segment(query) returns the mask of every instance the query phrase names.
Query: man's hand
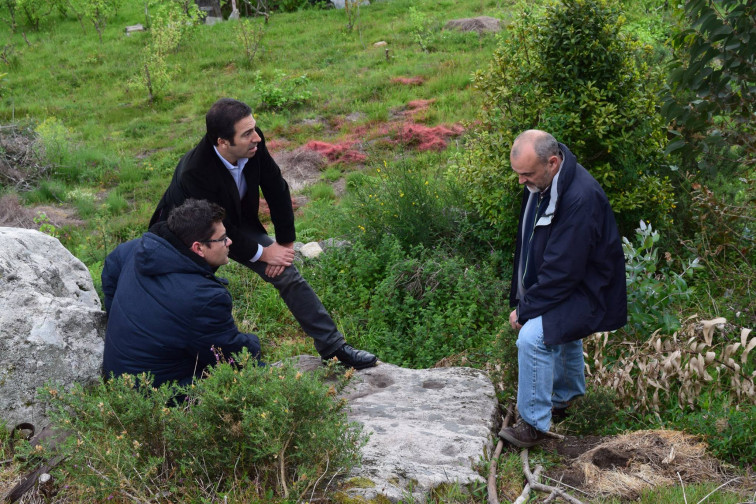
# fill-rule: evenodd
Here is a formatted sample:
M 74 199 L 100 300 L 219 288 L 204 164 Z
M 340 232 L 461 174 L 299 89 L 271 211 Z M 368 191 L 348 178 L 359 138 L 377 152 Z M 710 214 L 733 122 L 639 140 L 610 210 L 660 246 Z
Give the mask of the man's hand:
M 522 325 L 518 322 L 518 318 L 517 311 L 515 308 L 510 314 L 509 319 L 511 327 L 517 332 L 522 328 Z
M 276 242 L 264 248 L 259 260 L 267 264 L 265 274 L 270 277 L 274 278 L 282 273 L 287 266 L 291 266 L 294 256 L 293 243 L 281 244 Z

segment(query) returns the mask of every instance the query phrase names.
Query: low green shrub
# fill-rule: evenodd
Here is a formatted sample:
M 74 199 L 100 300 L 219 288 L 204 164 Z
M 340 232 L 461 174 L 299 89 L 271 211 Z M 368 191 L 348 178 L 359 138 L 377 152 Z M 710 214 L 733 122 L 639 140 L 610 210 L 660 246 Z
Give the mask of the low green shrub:
M 326 182 L 318 182 L 313 185 L 309 187 L 306 192 L 313 200 L 335 200 L 336 197 L 334 189 L 332 185 Z
M 701 411 L 681 413 L 670 422 L 675 427 L 700 436 L 707 442 L 712 454 L 721 459 L 746 467 L 754 468 L 756 463 L 756 405 L 750 404 L 729 404 L 727 399 L 720 397 L 709 402 Z
M 348 190 L 344 223 L 369 246 L 377 246 L 386 234 L 395 237 L 405 250 L 420 244 L 430 247 L 439 246 L 453 247 L 464 241 L 465 236 L 461 236 L 462 224 L 467 218 L 467 214 L 460 208 L 461 196 L 453 184 L 448 183 L 441 170 L 414 160 L 402 159 L 390 165 L 384 161 L 383 166 L 375 169 L 375 177 L 350 176 L 347 180 Z
M 461 257 L 447 253 L 440 249 L 428 250 L 422 248 L 411 256 L 390 266 L 384 279 L 376 288 L 369 310 L 369 333 L 370 347 L 380 350 L 381 358 L 399 365 L 422 368 L 432 366 L 441 359 L 461 352 L 490 347 L 497 331 L 507 323 L 509 311 L 508 304 L 502 293 L 508 293 L 508 282 L 500 280 L 489 264 L 469 264 Z
M 319 257 L 318 262 L 304 269 L 303 273 L 351 340 L 360 345 L 378 352 L 382 360 L 410 367 L 429 367 L 441 359 L 463 352 L 490 349 L 498 329 L 506 326 L 509 307 L 501 292 L 508 292 L 508 285 L 491 264 L 484 261 L 472 264 L 442 248 L 430 249 L 419 245 L 405 252 L 397 236 L 385 234 L 379 246 L 373 247 L 357 239 L 352 246 L 328 251 Z
M 648 223 L 641 221 L 636 231 L 636 246 L 623 236 L 623 247 L 626 263 L 629 329 L 645 338 L 649 332 L 660 328 L 665 335 L 680 329 L 680 321 L 675 307 L 689 300 L 693 291 L 687 284 L 686 277 L 690 278 L 696 268 L 700 267 L 698 258 L 689 260 L 680 273 L 676 272 L 668 265 L 674 260 L 668 251 L 665 255 L 667 265 L 662 265 L 656 245 L 661 235 Z
M 310 81 L 306 74 L 290 79 L 282 70 L 276 70 L 272 77 L 264 76 L 259 72 L 254 73 L 252 95 L 257 99 L 255 110 L 266 110 L 279 111 L 294 108 L 303 104 L 311 98 Z
M 570 433 L 583 436 L 595 434 L 613 423 L 617 414 L 616 397 L 616 392 L 610 388 L 598 386 L 588 387 L 584 396 L 576 400 L 576 404 L 571 405 L 568 411 L 569 415 L 560 424 L 560 429 L 564 429 Z
M 305 374 L 286 362 L 280 367 L 257 367 L 247 352 L 217 364 L 208 370 L 204 378 L 187 387 L 173 388 L 167 384 L 157 388 L 151 386 L 151 377 L 142 374 L 137 378 L 127 375 L 85 389 L 77 385 L 68 392 L 50 385 L 40 391 L 42 399 L 50 403 L 54 424 L 73 433 L 62 448 L 67 457 L 62 468 L 81 499 L 103 501 L 114 497 L 143 502 L 167 499 L 174 501 L 203 501 L 218 495 L 244 495 L 268 502 L 290 497 L 298 500 L 320 480 L 349 469 L 359 461 L 359 450 L 365 440 L 359 427 L 346 421 L 345 401 L 335 398 L 353 374 L 348 372 L 331 385 L 323 382 L 327 369 Z

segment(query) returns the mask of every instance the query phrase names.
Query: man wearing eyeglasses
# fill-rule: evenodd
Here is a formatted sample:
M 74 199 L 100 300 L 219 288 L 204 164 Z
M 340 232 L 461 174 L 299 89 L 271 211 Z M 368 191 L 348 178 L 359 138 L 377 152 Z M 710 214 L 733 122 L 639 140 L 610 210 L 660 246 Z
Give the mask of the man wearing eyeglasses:
M 172 210 L 188 198 L 206 199 L 222 206 L 226 212 L 224 223 L 231 240 L 229 257 L 254 271 L 278 290 L 281 297 L 302 328 L 314 341 L 315 348 L 324 359 L 337 358 L 344 366 L 359 369 L 375 366 L 377 359 L 375 355 L 348 345 L 319 298 L 293 265 L 295 232 L 293 209 L 288 185 L 267 149 L 262 131 L 258 128 L 249 106 L 237 100 L 223 98 L 214 103 L 206 115 L 206 133 L 203 139 L 179 161 L 170 184 L 153 214 L 150 225 L 168 218 Z M 275 240 L 269 236 L 258 215 L 260 193 L 262 193 L 270 209 L 271 220 L 275 229 Z
M 232 299 L 226 287 L 227 281 L 214 275 L 215 271 L 229 261 L 229 248 L 232 243 L 222 222 L 225 213 L 222 207 L 204 200 L 189 199 L 173 210 L 167 221 L 158 222 L 142 237 L 120 245 L 107 256 L 102 274 L 102 283 L 108 320 L 102 369 L 106 376 L 150 372 L 154 377 L 154 387 L 166 382 L 177 382 L 181 385 L 189 384 L 195 377 L 199 378 L 206 366 L 216 363 L 216 353 L 222 351 L 226 358 L 246 347 L 252 355 L 259 358 L 260 344 L 257 335 L 238 332 L 232 316 Z

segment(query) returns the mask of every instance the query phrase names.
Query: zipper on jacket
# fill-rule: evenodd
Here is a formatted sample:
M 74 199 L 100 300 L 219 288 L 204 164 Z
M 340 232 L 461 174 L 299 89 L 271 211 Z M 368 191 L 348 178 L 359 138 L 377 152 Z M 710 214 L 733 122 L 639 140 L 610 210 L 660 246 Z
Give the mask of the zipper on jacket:
M 527 269 L 529 262 L 529 257 L 531 250 L 531 245 L 535 230 L 538 219 L 540 206 L 543 200 L 545 191 L 538 192 L 539 193 L 534 215 L 533 222 L 533 226 L 529 237 L 528 238 L 525 259 L 521 281 L 524 290 L 525 288 L 525 278 L 527 273 Z

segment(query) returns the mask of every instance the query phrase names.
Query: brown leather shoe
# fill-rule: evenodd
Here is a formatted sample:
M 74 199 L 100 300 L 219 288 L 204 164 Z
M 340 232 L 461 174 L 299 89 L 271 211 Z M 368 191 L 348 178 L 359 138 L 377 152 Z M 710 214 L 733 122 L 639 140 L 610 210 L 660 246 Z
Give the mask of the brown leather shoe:
M 540 444 L 547 440 L 549 436 L 543 432 L 539 431 L 529 424 L 521 420 L 512 427 L 502 429 L 498 434 L 499 437 L 513 445 L 520 448 L 529 448 Z

